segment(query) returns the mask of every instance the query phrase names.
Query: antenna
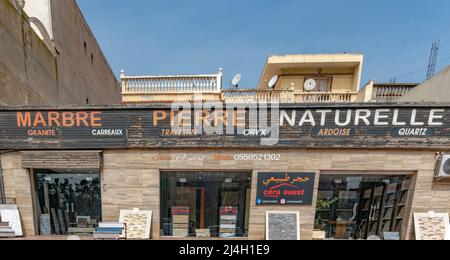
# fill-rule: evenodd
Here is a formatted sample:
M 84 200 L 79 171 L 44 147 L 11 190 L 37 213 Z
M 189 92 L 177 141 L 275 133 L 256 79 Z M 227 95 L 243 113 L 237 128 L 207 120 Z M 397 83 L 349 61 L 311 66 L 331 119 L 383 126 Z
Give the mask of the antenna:
M 277 75 L 275 76 L 273 76 L 269 82 L 268 85 L 268 87 L 272 89 L 273 88 L 275 87 L 279 79 L 279 76 Z
M 232 86 L 236 89 L 237 89 L 242 77 L 242 75 L 240 74 L 236 74 L 238 75 L 235 75 L 232 81 Z
M 433 43 L 432 45 L 429 62 L 427 74 L 427 80 L 431 79 L 435 74 L 436 70 L 437 60 L 439 51 L 440 41 L 440 40 L 438 41 Z

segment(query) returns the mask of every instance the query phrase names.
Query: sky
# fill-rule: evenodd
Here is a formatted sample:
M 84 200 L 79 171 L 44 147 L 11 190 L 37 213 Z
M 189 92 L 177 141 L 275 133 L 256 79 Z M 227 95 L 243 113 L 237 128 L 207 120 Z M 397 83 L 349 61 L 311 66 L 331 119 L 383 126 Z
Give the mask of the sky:
M 440 40 L 440 46 L 437 70 L 441 70 L 450 64 L 450 1 L 446 0 L 317 0 L 311 1 L 297 0 L 103 0 L 77 0 L 81 9 L 111 66 L 118 76 L 122 68 L 129 75 L 215 74 L 221 65 L 224 70 L 224 84 L 226 88 L 236 73 L 242 73 L 241 87 L 246 88 L 256 88 L 266 60 L 269 55 L 324 53 L 363 53 L 365 57 L 362 84 L 368 81 L 387 82 L 395 77 L 398 82 L 421 82 L 425 80 L 432 42 Z

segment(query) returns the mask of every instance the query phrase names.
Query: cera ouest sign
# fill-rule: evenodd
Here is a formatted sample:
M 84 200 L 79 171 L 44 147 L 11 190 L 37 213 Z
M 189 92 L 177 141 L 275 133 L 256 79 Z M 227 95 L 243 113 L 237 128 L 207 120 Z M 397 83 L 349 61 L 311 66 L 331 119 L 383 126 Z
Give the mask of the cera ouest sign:
M 82 149 L 160 147 L 245 147 L 341 148 L 390 147 L 450 147 L 450 107 L 440 106 L 416 106 L 411 105 L 402 107 L 371 105 L 367 107 L 352 105 L 335 107 L 331 106 L 312 107 L 298 106 L 285 107 L 260 105 L 253 107 L 226 106 L 217 108 L 212 106 L 188 107 L 176 106 L 94 108 L 78 109 L 38 109 L 26 110 L 0 109 L 0 149 Z

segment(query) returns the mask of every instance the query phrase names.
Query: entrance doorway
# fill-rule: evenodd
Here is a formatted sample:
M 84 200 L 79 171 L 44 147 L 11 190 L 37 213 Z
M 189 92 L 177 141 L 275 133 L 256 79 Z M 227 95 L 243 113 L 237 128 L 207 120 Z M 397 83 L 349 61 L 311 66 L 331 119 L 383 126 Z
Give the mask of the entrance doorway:
M 187 237 L 245 237 L 248 233 L 248 216 L 250 200 L 251 173 L 247 172 L 161 172 L 161 228 L 164 236 Z
M 36 216 L 40 235 L 61 235 L 74 234 L 78 235 L 91 234 L 97 225 L 101 220 L 101 185 L 100 174 L 98 170 L 55 170 L 46 169 L 42 170 L 34 170 L 35 190 L 36 194 L 35 205 L 37 212 Z
M 325 232 L 325 237 L 329 239 L 355 239 L 382 238 L 387 235 L 402 238 L 405 227 L 408 206 L 411 181 L 411 176 L 401 175 L 394 176 L 390 175 L 333 175 L 326 174 L 321 176 L 320 180 L 315 222 L 315 230 Z

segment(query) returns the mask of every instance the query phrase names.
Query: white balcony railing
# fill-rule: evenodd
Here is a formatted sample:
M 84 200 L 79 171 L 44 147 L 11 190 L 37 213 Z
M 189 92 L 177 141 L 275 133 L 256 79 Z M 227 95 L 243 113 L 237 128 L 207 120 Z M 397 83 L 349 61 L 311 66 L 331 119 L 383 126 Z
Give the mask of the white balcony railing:
M 329 92 L 316 92 L 294 93 L 293 91 L 285 90 L 278 91 L 272 90 L 233 90 L 229 91 L 222 91 L 222 100 L 229 102 L 273 102 L 277 101 L 283 103 L 349 103 L 357 101 L 358 92 L 345 92 L 341 93 Z
M 285 91 L 259 90 L 257 89 L 249 89 L 247 90 L 227 90 L 222 92 L 222 100 L 228 102 L 270 102 L 281 101 L 282 99 L 287 100 L 289 92 Z
M 306 93 L 301 93 L 295 94 L 295 102 L 298 103 L 349 103 L 354 102 L 357 100 L 358 94 L 357 92 L 344 92 L 340 93 L 330 92 L 304 92 Z
M 160 103 L 203 100 L 204 101 L 243 102 L 269 102 L 292 103 L 346 103 L 355 102 L 358 97 L 358 92 L 307 92 L 299 93 L 292 90 L 266 90 L 256 89 L 222 90 L 222 68 L 217 75 L 197 75 L 175 76 L 126 76 L 124 72 L 121 73 L 122 87 L 122 103 Z
M 222 86 L 222 70 L 220 70 L 218 74 L 212 75 L 198 75 L 164 76 L 126 76 L 123 70 L 121 73 L 122 87 L 122 95 L 133 94 L 166 94 L 189 93 L 220 93 Z
M 371 101 L 381 102 L 388 102 L 393 101 L 401 97 L 412 90 L 417 87 L 417 84 L 381 84 L 379 85 L 374 85 L 373 88 Z

